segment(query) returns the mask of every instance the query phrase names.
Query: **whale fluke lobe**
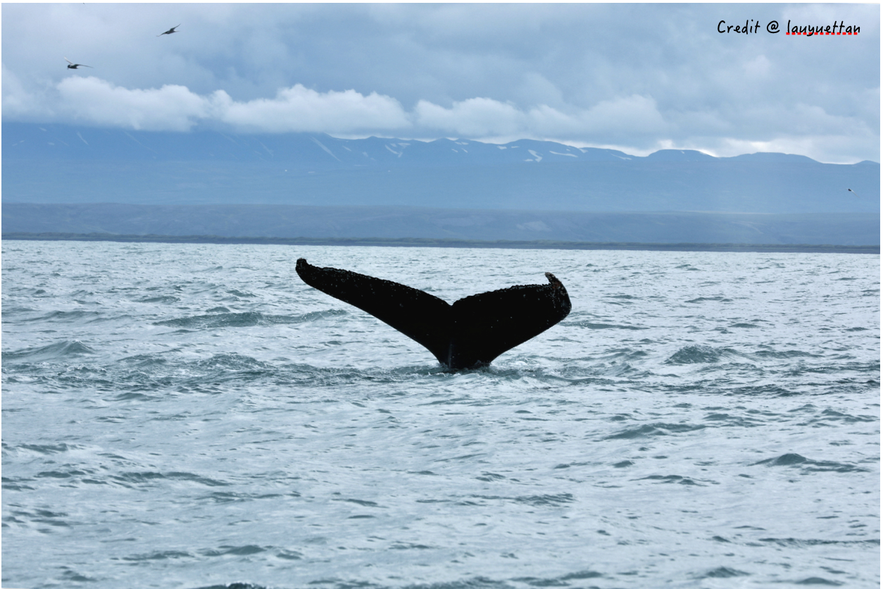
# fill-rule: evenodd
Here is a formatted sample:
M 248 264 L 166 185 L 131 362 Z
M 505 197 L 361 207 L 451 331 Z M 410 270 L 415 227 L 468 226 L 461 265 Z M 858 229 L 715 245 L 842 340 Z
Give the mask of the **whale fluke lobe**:
M 549 285 L 522 285 L 474 295 L 458 300 L 452 305 L 441 299 L 423 291 L 394 282 L 341 269 L 315 267 L 302 258 L 297 260 L 296 271 L 305 283 L 327 294 L 367 312 L 426 347 L 441 363 L 452 369 L 472 368 L 487 364 L 504 352 L 528 340 L 556 324 L 570 313 L 571 304 L 565 287 L 553 274 L 546 272 Z

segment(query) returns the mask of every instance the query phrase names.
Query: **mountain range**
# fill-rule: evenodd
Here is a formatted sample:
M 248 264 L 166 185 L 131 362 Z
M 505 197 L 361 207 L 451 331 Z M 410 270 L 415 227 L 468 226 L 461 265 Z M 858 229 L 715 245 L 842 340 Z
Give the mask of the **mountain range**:
M 162 232 L 175 224 L 178 234 L 229 234 L 234 224 L 257 234 L 325 231 L 328 238 L 336 232 L 329 218 L 350 219 L 337 228 L 361 236 L 450 237 L 452 226 L 477 228 L 467 238 L 509 239 L 566 238 L 587 241 L 597 237 L 617 241 L 616 227 L 628 227 L 629 241 L 715 240 L 714 228 L 750 219 L 769 243 L 840 243 L 850 239 L 879 244 L 880 172 L 879 163 L 825 164 L 800 155 L 762 153 L 720 158 L 689 150 L 661 150 L 642 158 L 612 149 L 580 148 L 553 142 L 522 140 L 500 145 L 464 140 L 419 141 L 388 138 L 347 139 L 309 133 L 238 135 L 209 131 L 173 133 L 20 123 L 2 123 L 3 233 L 27 232 L 38 226 L 47 232 Z M 717 234 L 722 240 L 743 239 L 753 231 L 722 231 Z M 129 207 L 95 208 L 96 203 L 112 203 Z M 73 219 L 104 219 L 87 226 Z M 152 219 L 151 223 L 132 224 L 132 218 Z M 231 224 L 231 216 L 252 221 Z M 384 218 L 386 222 L 367 223 L 366 218 Z M 365 216 L 367 209 L 381 213 Z

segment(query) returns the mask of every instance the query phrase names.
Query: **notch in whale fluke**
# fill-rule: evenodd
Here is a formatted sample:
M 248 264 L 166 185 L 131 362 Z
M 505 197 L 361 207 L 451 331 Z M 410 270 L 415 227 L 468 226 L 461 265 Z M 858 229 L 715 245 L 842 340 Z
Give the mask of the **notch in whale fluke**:
M 502 353 L 536 336 L 565 318 L 571 310 L 571 303 L 564 285 L 551 273 L 546 273 L 549 285 L 521 285 L 466 297 L 451 304 L 426 292 L 394 282 L 340 269 L 315 267 L 301 257 L 296 264 L 296 272 L 308 285 L 371 314 L 424 346 L 444 365 L 451 369 L 466 369 L 486 365 Z

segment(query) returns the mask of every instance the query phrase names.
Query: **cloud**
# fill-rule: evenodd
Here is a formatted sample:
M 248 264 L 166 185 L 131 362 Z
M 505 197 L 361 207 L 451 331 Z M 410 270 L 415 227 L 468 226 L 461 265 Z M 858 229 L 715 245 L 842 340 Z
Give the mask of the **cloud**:
M 519 109 L 515 105 L 486 98 L 475 98 L 453 103 L 451 107 L 445 108 L 427 101 L 420 101 L 415 108 L 413 119 L 417 130 L 430 133 L 434 131 L 459 137 L 478 138 L 502 138 L 535 137 L 572 141 L 578 138 L 592 137 L 606 143 L 627 136 L 656 136 L 669 128 L 652 97 L 632 95 L 616 99 L 602 101 L 587 109 L 568 108 L 560 109 L 541 103 L 526 109 Z
M 126 89 L 94 77 L 72 77 L 64 80 L 57 87 L 64 108 L 74 120 L 94 125 L 130 128 L 136 130 L 148 130 L 187 131 L 208 114 L 208 102 L 203 98 L 194 94 L 185 87 L 177 85 L 167 85 L 157 89 Z
M 15 3 L 4 5 L 2 23 L 3 119 L 185 131 L 207 126 L 241 132 L 325 132 L 345 136 L 378 135 L 427 140 L 441 136 L 497 141 L 527 138 L 556 140 L 582 146 L 606 146 L 637 154 L 666 145 L 715 151 L 727 146 L 791 145 L 830 162 L 846 158 L 879 159 L 879 5 L 601 4 L 289 4 L 101 4 Z M 856 38 L 794 39 L 761 31 L 755 35 L 718 34 L 717 23 L 722 19 L 729 23 L 777 21 L 816 24 L 835 20 L 861 25 L 862 33 Z M 92 70 L 67 71 L 63 56 L 95 66 Z M 180 34 L 158 38 L 156 34 L 180 22 Z
M 418 127 L 460 137 L 472 137 L 510 135 L 524 128 L 526 120 L 525 114 L 517 109 L 513 105 L 486 98 L 473 98 L 455 103 L 448 109 L 424 100 L 419 101 L 415 109 L 415 120 Z
M 470 98 L 444 106 L 422 99 L 409 112 L 394 98 L 376 93 L 363 94 L 353 90 L 319 92 L 299 84 L 279 90 L 274 97 L 235 101 L 224 89 L 201 95 L 180 84 L 148 89 L 128 89 L 93 76 L 65 78 L 53 87 L 29 93 L 17 77 L 4 69 L 3 111 L 6 117 L 22 120 L 53 121 L 138 130 L 186 132 L 201 127 L 248 133 L 320 132 L 344 136 L 376 135 L 429 140 L 440 136 L 502 142 L 525 138 L 552 140 L 580 146 L 611 147 L 641 156 L 661 148 L 692 148 L 723 156 L 766 150 L 800 153 L 824 161 L 858 161 L 879 148 L 879 136 L 863 117 L 829 113 L 818 105 L 795 103 L 787 110 L 773 103 L 728 104 L 726 109 L 707 108 L 663 110 L 652 96 L 633 94 L 600 101 L 586 109 L 567 105 L 536 104 L 526 108 L 487 97 Z M 864 97 L 867 103 L 879 104 L 879 92 Z
M 662 115 L 657 108 L 655 100 L 651 97 L 639 95 L 631 95 L 619 99 L 602 101 L 590 109 L 581 117 L 588 131 L 609 133 L 613 132 L 643 135 L 657 135 L 668 130 Z
M 225 126 L 235 132 L 266 133 L 299 132 L 321 132 L 344 135 L 400 133 L 413 136 L 449 136 L 484 139 L 536 136 L 563 140 L 595 135 L 609 141 L 612 137 L 629 134 L 655 135 L 667 127 L 652 98 L 636 95 L 600 102 L 589 109 L 558 109 L 542 103 L 523 110 L 511 103 L 480 97 L 454 102 L 449 108 L 421 99 L 410 113 L 394 98 L 376 93 L 362 94 L 353 90 L 320 92 L 297 85 L 279 90 L 273 98 L 236 101 L 223 89 L 203 96 L 179 84 L 147 89 L 128 89 L 93 76 L 65 78 L 39 100 L 28 94 L 14 76 L 9 76 L 4 93 L 4 114 L 11 117 L 49 119 L 91 125 L 153 131 L 188 131 L 198 126 Z
M 275 98 L 235 101 L 222 89 L 204 97 L 180 85 L 165 85 L 157 89 L 127 89 L 95 77 L 73 77 L 62 80 L 51 92 L 58 100 L 52 105 L 27 93 L 14 76 L 4 79 L 3 109 L 5 115 L 26 120 L 30 119 L 68 121 L 89 125 L 153 131 L 188 131 L 201 124 L 227 125 L 235 131 L 262 133 L 297 132 L 322 132 L 347 134 L 404 129 L 410 126 L 408 115 L 395 99 L 373 93 L 366 96 L 352 90 L 321 93 L 298 85 L 280 90 Z
M 2 68 L 2 102 L 3 116 L 12 119 L 27 119 L 31 117 L 40 117 L 40 115 L 46 115 L 45 110 L 39 103 L 37 96 L 27 90 L 25 86 L 18 76 L 4 64 Z
M 280 90 L 274 99 L 258 99 L 245 102 L 235 102 L 223 91 L 215 92 L 214 101 L 218 120 L 228 124 L 241 131 L 262 132 L 317 132 L 349 134 L 370 131 L 385 130 L 390 131 L 404 129 L 411 125 L 400 103 L 392 98 L 373 93 L 366 96 L 352 90 L 321 93 L 298 84 L 293 87 Z

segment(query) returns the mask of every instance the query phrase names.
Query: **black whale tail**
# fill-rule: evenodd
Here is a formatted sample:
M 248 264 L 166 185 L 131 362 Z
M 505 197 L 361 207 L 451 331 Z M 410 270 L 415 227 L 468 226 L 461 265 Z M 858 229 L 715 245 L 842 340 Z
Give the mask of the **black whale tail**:
M 315 267 L 302 258 L 295 264 L 298 275 L 309 285 L 331 296 L 359 308 L 386 323 L 424 346 L 443 364 L 452 369 L 472 368 L 488 364 L 499 355 L 545 331 L 566 317 L 572 308 L 565 286 L 551 273 L 546 273 L 549 285 L 522 285 L 475 295 L 458 300 L 452 305 L 441 299 L 423 291 L 394 282 L 340 269 Z

